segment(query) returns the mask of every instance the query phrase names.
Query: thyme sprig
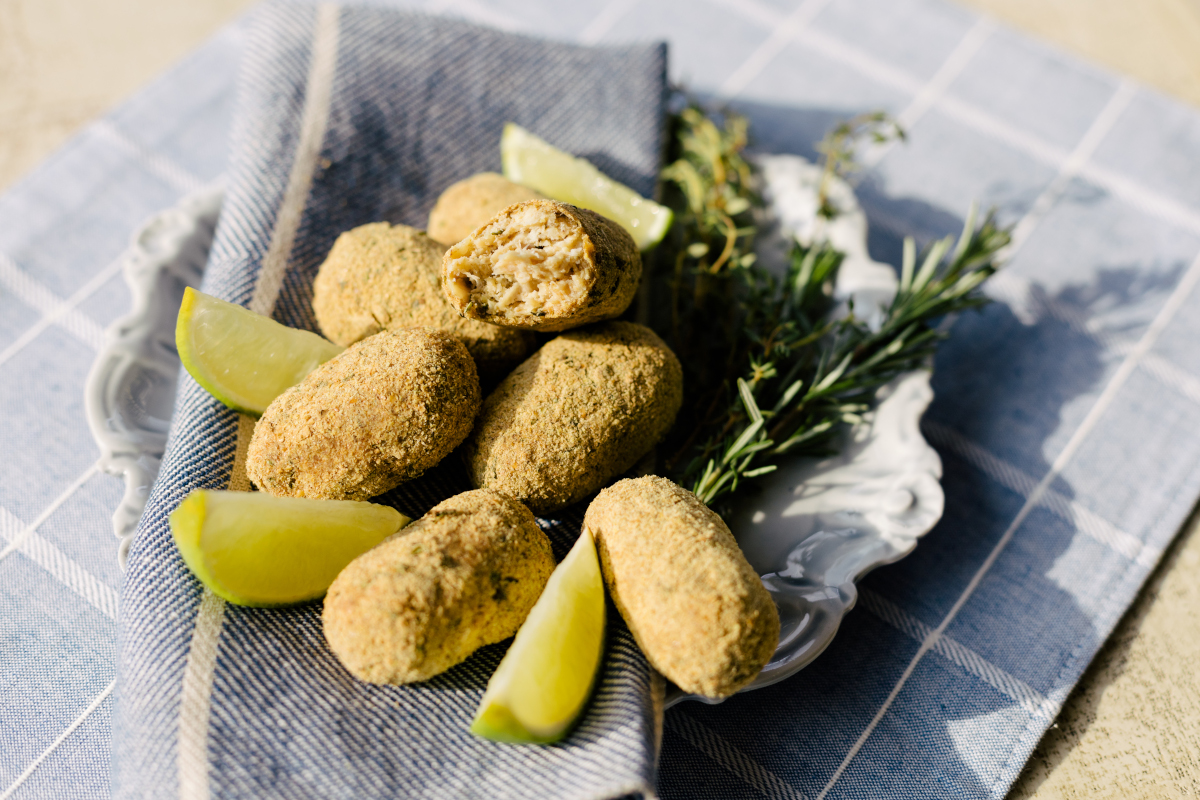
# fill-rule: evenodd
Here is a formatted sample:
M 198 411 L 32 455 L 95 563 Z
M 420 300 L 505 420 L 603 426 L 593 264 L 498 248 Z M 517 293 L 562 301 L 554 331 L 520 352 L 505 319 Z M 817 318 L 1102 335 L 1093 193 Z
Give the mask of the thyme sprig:
M 780 280 L 754 264 L 754 210 L 761 206 L 751 167 L 742 155 L 749 129 L 745 119 L 729 112 L 713 116 L 693 104 L 675 117 L 674 159 L 663 173 L 667 202 L 677 213 L 677 224 L 655 258 L 656 291 L 665 291 L 670 301 L 652 322 L 683 361 L 689 398 L 666 445 L 666 471 L 710 505 L 755 477 L 774 471 L 785 457 L 829 454 L 843 426 L 857 422 L 874 404 L 876 390 L 900 374 L 927 364 L 942 334 L 932 325 L 937 319 L 987 302 L 976 289 L 996 270 L 996 254 L 1009 240 L 1009 232 L 998 227 L 991 212 L 979 224 L 973 208 L 956 243 L 952 236 L 932 244 L 919 260 L 913 239 L 905 239 L 899 290 L 876 331 L 853 313 L 833 320 L 833 287 L 844 256 L 826 244 L 794 245 L 787 274 Z M 879 144 L 904 135 L 887 116 L 872 113 L 836 126 L 820 145 L 824 160 L 819 209 L 830 217 L 837 213 L 824 195 L 833 176 L 843 177 L 853 170 L 855 149 L 865 137 Z
M 692 446 L 693 439 L 723 414 L 734 379 L 742 373 L 741 335 L 744 301 L 734 295 L 742 292 L 743 283 L 737 275 L 752 267 L 756 258 L 754 251 L 755 213 L 762 203 L 754 187 L 754 173 L 742 154 L 747 142 L 748 122 L 734 113 L 710 114 L 694 103 L 673 116 L 668 167 L 663 170 L 664 200 L 675 211 L 676 221 L 663 243 L 657 248 L 648 273 L 651 285 L 650 322 L 682 361 L 689 396 L 665 449 L 672 465 Z
M 908 135 L 898 122 L 885 112 L 868 112 L 841 122 L 834 126 L 815 147 L 822 158 L 822 174 L 818 188 L 818 213 L 827 218 L 833 218 L 839 211 L 829 203 L 829 192 L 834 178 L 846 180 L 861 168 L 858 149 L 866 141 L 879 147 L 893 141 L 905 141 Z
M 752 189 L 752 170 L 740 153 L 747 143 L 748 121 L 735 113 L 726 115 L 724 127 L 718 127 L 698 106 L 690 106 L 682 110 L 677 128 L 679 157 L 663 170 L 662 177 L 679 188 L 687 204 L 677 230 L 688 230 L 690 242 L 676 256 L 681 265 L 685 259 L 691 260 L 690 269 L 717 276 L 724 270 L 753 263 L 755 254 L 747 250 L 753 232 L 746 219 L 738 220 L 760 202 Z

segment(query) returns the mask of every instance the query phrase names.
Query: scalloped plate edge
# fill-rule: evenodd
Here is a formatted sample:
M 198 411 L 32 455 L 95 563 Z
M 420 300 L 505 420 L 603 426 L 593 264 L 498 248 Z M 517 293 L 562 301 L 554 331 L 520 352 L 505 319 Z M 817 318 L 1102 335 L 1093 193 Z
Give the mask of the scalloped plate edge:
M 224 194 L 222 187 L 212 185 L 185 196 L 175 206 L 151 217 L 133 233 L 131 244 L 123 256 L 123 275 L 132 296 L 133 310 L 106 329 L 105 344 L 93 363 L 85 388 L 85 412 L 90 431 L 101 452 L 99 466 L 104 472 L 124 479 L 124 494 L 111 520 L 118 543 L 118 561 L 124 569 L 129 545 L 146 504 L 150 487 L 159 470 L 168 432 L 180 363 L 174 347 L 174 318 L 185 286 L 198 286 L 206 264 Z

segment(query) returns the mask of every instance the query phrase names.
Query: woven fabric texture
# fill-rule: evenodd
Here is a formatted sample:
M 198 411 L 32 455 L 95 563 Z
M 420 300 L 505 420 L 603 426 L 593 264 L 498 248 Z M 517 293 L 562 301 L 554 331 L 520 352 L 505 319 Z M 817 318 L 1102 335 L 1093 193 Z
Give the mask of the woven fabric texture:
M 669 40 L 671 77 L 749 114 L 758 150 L 806 154 L 834 121 L 883 107 L 909 129 L 908 143 L 871 153 L 858 185 L 875 259 L 898 264 L 903 234 L 927 240 L 956 230 L 972 199 L 995 207 L 1018 232 L 1011 263 L 989 290 L 997 303 L 957 319 L 939 354 L 925 432 L 945 463 L 946 516 L 906 560 L 871 573 L 832 646 L 810 667 L 786 682 L 715 705 L 681 704 L 664 714 L 656 793 L 665 798 L 1001 797 L 1200 494 L 1200 256 L 1200 113 L 940 0 L 733 0 L 550 3 L 539 0 L 433 0 L 405 4 L 510 31 L 589 45 Z M 645 788 L 654 777 L 654 691 L 642 660 L 616 630 L 594 739 L 552 750 L 509 749 L 481 761 L 461 733 L 495 649 L 427 687 L 429 708 L 418 711 L 405 692 L 357 686 L 327 658 L 312 608 L 270 613 L 227 608 L 205 597 L 170 551 L 161 517 L 189 486 L 227 482 L 236 450 L 236 418 L 181 380 L 176 435 L 122 591 L 122 637 L 116 641 L 119 573 L 107 518 L 121 497 L 120 481 L 99 473 L 79 398 L 104 328 L 128 309 L 119 256 L 140 220 L 223 175 L 230 193 L 206 288 L 308 327 L 306 280 L 335 229 L 375 215 L 418 224 L 438 188 L 424 169 L 408 174 L 337 151 L 354 127 L 437 170 L 433 137 L 370 123 L 403 113 L 414 87 L 384 77 L 409 57 L 393 46 L 381 61 L 357 59 L 347 43 L 405 39 L 419 52 L 418 31 L 451 30 L 522 45 L 522 59 L 552 51 L 599 59 L 619 52 L 562 48 L 427 19 L 404 28 L 379 4 L 337 14 L 336 36 L 314 6 L 271 6 L 251 44 L 245 24 L 233 27 L 87 131 L 0 199 L 0 592 L 5 647 L 0 648 L 0 798 L 160 796 L 484 795 L 496 788 L 530 797 L 593 796 Z M 574 126 L 569 114 L 547 112 L 550 95 L 520 107 L 520 121 L 645 190 L 656 165 L 658 127 L 624 116 L 630 98 L 655 117 L 660 98 L 612 90 L 622 114 Z M 598 71 L 661 86 L 661 51 L 637 47 Z M 462 477 L 447 469 L 391 499 L 410 514 L 422 510 Z M 313 60 L 326 63 L 336 39 L 327 116 L 306 113 Z M 496 167 L 495 133 L 467 130 L 469 146 L 461 170 Z M 245 80 L 240 97 L 258 96 L 258 116 L 234 113 L 238 65 L 246 76 L 286 78 L 277 92 Z M 488 67 L 485 48 L 471 48 L 443 66 L 450 77 L 464 58 Z M 578 518 L 548 527 L 560 556 Z M 339 712 L 356 704 L 379 724 L 365 730 Z M 276 217 L 313 180 L 291 225 Z M 299 150 L 315 167 L 306 175 L 293 172 Z M 260 264 L 273 264 L 278 283 L 261 281 Z M 317 151 L 301 148 L 324 123 Z M 212 648 L 193 649 L 198 628 Z M 406 724 L 427 732 L 412 743 Z

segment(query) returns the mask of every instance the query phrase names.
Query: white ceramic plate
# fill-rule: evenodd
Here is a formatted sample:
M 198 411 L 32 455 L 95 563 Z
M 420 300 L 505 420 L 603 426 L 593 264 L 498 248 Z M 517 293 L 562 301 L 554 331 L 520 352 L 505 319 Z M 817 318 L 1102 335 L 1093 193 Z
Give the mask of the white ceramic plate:
M 919 420 L 932 398 L 928 371 L 905 374 L 878 392 L 879 406 L 847 433 L 841 454 L 822 461 L 797 459 L 758 481 L 761 490 L 737 506 L 727 522 L 778 604 L 782 625 L 780 645 L 774 657 L 749 689 L 770 685 L 799 671 L 826 648 L 857 597 L 855 582 L 873 568 L 903 558 L 938 520 L 943 512 L 940 459 L 919 433 Z M 221 203 L 221 191 L 207 190 L 184 199 L 178 206 L 151 219 L 135 236 L 125 262 L 125 275 L 134 297 L 134 311 L 111 327 L 88 381 L 86 403 L 89 425 L 102 451 L 105 471 L 124 477 L 127 491 L 112 520 L 122 564 L 163 454 L 179 368 L 173 325 L 185 285 L 199 285 Z M 823 237 L 845 253 L 835 293 L 843 308 L 852 297 L 856 312 L 876 326 L 896 289 L 895 271 L 868 258 L 865 218 L 850 188 L 840 181 L 833 184 L 829 198 L 841 212 L 830 222 L 816 216 L 817 167 L 795 156 L 758 157 L 768 209 L 759 254 L 764 266 L 783 272 L 792 238 L 808 243 Z M 676 690 L 667 703 L 692 698 Z

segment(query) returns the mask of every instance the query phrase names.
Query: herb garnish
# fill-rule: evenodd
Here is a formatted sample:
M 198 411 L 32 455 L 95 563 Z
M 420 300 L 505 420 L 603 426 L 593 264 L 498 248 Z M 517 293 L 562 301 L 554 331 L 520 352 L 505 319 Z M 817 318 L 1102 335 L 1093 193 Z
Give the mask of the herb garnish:
M 787 275 L 781 280 L 754 264 L 755 212 L 761 207 L 751 167 L 741 154 L 747 143 L 748 121 L 730 112 L 712 114 L 693 104 L 674 117 L 673 159 L 663 171 L 665 201 L 676 212 L 676 224 L 655 255 L 651 266 L 654 298 L 652 324 L 683 361 L 688 401 L 664 447 L 666 473 L 710 505 L 748 480 L 775 470 L 783 457 L 829 454 L 842 426 L 856 422 L 872 407 L 877 389 L 899 375 L 927 364 L 943 334 L 931 325 L 936 319 L 988 302 L 976 289 L 997 269 L 997 252 L 1009 242 L 1009 231 L 998 227 L 991 211 L 978 224 L 974 207 L 956 244 L 951 236 L 932 244 L 919 259 L 913 239 L 905 239 L 899 290 L 875 332 L 853 313 L 834 320 L 832 290 L 843 255 L 819 241 L 808 247 L 794 243 Z M 864 137 L 879 144 L 904 134 L 888 116 L 870 113 L 836 126 L 818 147 L 824 158 L 818 206 L 823 217 L 837 215 L 826 194 L 832 177 L 846 177 L 855 167 L 855 148 Z

